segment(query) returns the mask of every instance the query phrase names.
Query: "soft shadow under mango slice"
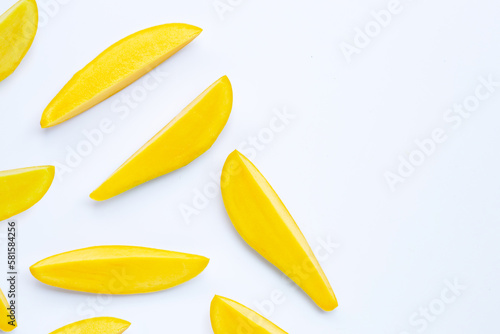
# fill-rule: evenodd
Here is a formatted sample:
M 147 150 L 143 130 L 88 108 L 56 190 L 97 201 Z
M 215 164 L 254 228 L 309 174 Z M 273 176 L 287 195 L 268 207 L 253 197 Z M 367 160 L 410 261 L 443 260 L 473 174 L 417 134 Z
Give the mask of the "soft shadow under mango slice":
M 72 251 L 52 256 L 42 260 L 30 267 L 31 274 L 40 281 L 49 285 L 65 289 L 92 293 L 115 294 L 133 294 L 153 292 L 170 288 L 185 282 L 193 278 L 203 271 L 209 262 L 208 258 L 202 256 L 150 248 L 131 246 L 97 246 Z
M 286 208 L 274 190 L 264 177 L 252 163 L 238 151 L 234 151 L 228 157 L 224 165 L 221 180 L 221 186 L 223 201 L 229 216 L 234 226 L 243 239 L 255 250 L 289 277 L 298 285 L 325 311 L 330 311 L 337 307 L 337 301 L 329 282 L 303 234 Z
M 189 43 L 201 33 L 202 29 L 188 24 L 175 23 L 156 26 L 137 32 L 117 42 L 104 51 L 81 70 L 74 75 L 44 110 L 41 120 L 42 128 L 50 127 L 61 123 L 85 111 L 126 87 L 167 59 Z
M 125 162 L 102 184 L 90 194 L 91 198 L 98 201 L 106 200 L 148 181 L 173 171 L 190 163 L 210 148 L 216 140 L 227 122 L 231 111 L 233 98 L 231 84 L 228 78 L 224 76 L 215 82 L 185 108 L 159 132 Z

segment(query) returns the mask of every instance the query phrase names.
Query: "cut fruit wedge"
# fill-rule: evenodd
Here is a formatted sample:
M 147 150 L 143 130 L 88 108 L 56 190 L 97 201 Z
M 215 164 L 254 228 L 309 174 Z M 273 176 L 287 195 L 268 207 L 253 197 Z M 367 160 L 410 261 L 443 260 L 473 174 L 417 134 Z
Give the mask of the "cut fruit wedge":
M 15 317 L 15 313 L 10 313 L 12 312 L 8 309 L 11 307 L 9 302 L 7 300 L 2 290 L 0 288 L 0 307 L 2 310 L 0 313 L 1 317 L 2 317 L 0 321 L 0 330 L 4 332 L 9 332 L 16 328 L 17 327 L 17 323 Z
M 180 168 L 188 164 L 205 152 L 212 146 L 223 129 L 229 117 L 232 106 L 232 91 L 231 84 L 228 78 L 224 76 L 215 82 L 193 101 L 158 133 L 116 170 L 104 183 L 91 193 L 90 197 L 95 200 L 102 201 L 111 198 L 141 184 Z
M 36 35 L 38 23 L 38 12 L 37 5 L 35 0 L 20 0 L 4 13 L 0 17 L 0 82 L 15 71 L 30 48 Z
M 93 333 L 106 334 L 120 334 L 124 332 L 131 325 L 130 322 L 121 319 L 110 317 L 97 317 L 79 321 L 65 326 L 54 331 L 48 334 L 89 334 Z
M 211 302 L 210 315 L 212 327 L 215 334 L 243 333 L 262 334 L 286 334 L 286 332 L 261 315 L 237 302 L 227 298 L 219 296 L 215 296 Z
M 223 168 L 221 180 L 221 186 L 223 201 L 229 216 L 234 226 L 243 239 L 255 250 L 289 277 L 298 285 L 325 311 L 330 311 L 338 306 L 336 298 L 328 280 L 305 238 L 292 217 L 272 187 L 254 165 L 247 158 L 237 151 L 233 151 L 228 157 Z
M 45 284 L 65 289 L 92 293 L 115 294 L 133 294 L 154 292 L 170 288 L 192 279 L 204 270 L 210 260 L 202 256 L 142 247 L 128 246 L 96 246 L 67 252 L 49 257 L 31 266 L 30 270 L 33 276 Z
M 189 43 L 201 33 L 202 29 L 188 24 L 175 23 L 156 26 L 135 33 L 117 42 L 104 51 L 81 70 L 74 75 L 72 79 L 68 82 L 44 110 L 41 121 L 42 128 L 50 127 L 61 123 L 89 109 L 126 87 L 170 57 Z
M 0 171 L 0 221 L 4 220 L 20 213 L 28 209 L 38 202 L 45 194 L 51 186 L 55 172 L 55 167 L 51 166 L 42 166 L 38 167 L 31 167 L 4 171 Z

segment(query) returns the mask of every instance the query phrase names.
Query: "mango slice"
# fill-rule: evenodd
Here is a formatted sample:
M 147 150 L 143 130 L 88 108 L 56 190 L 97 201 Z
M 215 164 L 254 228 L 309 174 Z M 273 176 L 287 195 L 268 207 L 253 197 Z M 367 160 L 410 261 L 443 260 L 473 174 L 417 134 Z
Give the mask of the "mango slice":
M 212 328 L 215 334 L 243 333 L 262 334 L 286 334 L 286 332 L 267 319 L 256 312 L 233 300 L 216 295 L 211 302 L 210 313 Z
M 65 326 L 48 334 L 92 334 L 96 333 L 103 334 L 120 334 L 124 332 L 131 325 L 130 322 L 121 319 L 110 317 L 97 317 L 79 321 Z
M 37 31 L 38 21 L 38 12 L 37 5 L 35 0 L 20 0 L 4 13 L 0 17 L 0 82 L 12 74 L 19 65 L 32 45 Z
M 4 332 L 9 332 L 16 328 L 17 327 L 17 323 L 15 318 L 11 314 L 8 308 L 10 308 L 10 305 L 5 296 L 2 290 L 0 288 L 0 307 L 2 310 L 0 313 L 1 318 L 0 323 L 0 330 Z
M 229 117 L 232 106 L 232 88 L 229 79 L 225 76 L 215 82 L 185 108 L 159 132 L 115 171 L 104 183 L 91 193 L 90 197 L 95 200 L 102 201 L 111 198 L 141 184 L 180 168 L 188 164 L 209 149 L 213 144 L 223 129 Z
M 189 43 L 201 33 L 201 29 L 192 25 L 176 23 L 156 26 L 140 31 L 128 36 L 109 47 L 82 69 L 74 75 L 44 110 L 41 120 L 42 128 L 50 127 L 61 123 L 85 111 L 106 99 L 132 83 L 170 57 Z
M 229 216 L 234 226 L 243 239 L 255 250 L 289 277 L 298 285 L 325 311 L 330 311 L 338 306 L 336 298 L 329 282 L 301 231 L 288 211 L 274 190 L 264 177 L 252 163 L 238 151 L 234 151 L 228 157 L 223 168 L 221 180 L 221 186 L 223 201 Z
M 65 289 L 92 293 L 115 294 L 133 294 L 153 292 L 170 288 L 192 279 L 204 270 L 210 260 L 202 256 L 149 248 L 132 246 L 96 246 L 67 252 L 52 256 L 42 260 L 30 267 L 31 274 L 40 281 L 49 285 Z
M 41 166 L 39 167 L 31 167 L 4 171 L 0 171 L 0 221 L 4 220 L 20 213 L 28 209 L 38 202 L 45 194 L 51 185 L 55 174 L 55 166 Z

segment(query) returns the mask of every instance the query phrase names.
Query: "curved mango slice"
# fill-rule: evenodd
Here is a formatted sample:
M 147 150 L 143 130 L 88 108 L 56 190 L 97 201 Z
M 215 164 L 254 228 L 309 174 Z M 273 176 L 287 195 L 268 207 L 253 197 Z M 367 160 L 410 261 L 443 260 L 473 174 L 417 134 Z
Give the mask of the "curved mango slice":
M 228 157 L 223 168 L 221 180 L 222 197 L 229 216 L 234 226 L 243 239 L 260 254 L 283 272 L 305 291 L 323 310 L 330 311 L 338 306 L 337 301 L 329 282 L 301 231 L 284 205 L 269 183 L 252 163 L 238 151 L 234 151 Z
M 69 324 L 48 334 L 89 334 L 93 333 L 106 334 L 120 334 L 124 332 L 131 325 L 130 322 L 121 319 L 110 317 L 97 317 L 79 321 L 74 323 Z
M 4 171 L 0 171 L 0 221 L 4 220 L 20 213 L 28 209 L 38 202 L 45 194 L 48 190 L 53 180 L 55 172 L 55 167 L 51 166 L 41 166 L 39 167 L 31 167 Z
M 20 0 L 4 13 L 0 17 L 0 81 L 12 74 L 19 65 L 31 46 L 36 35 L 38 23 L 38 12 L 37 5 L 35 0 Z
M 0 316 L 2 317 L 0 321 L 0 330 L 4 332 L 9 332 L 16 328 L 17 327 L 17 323 L 15 318 L 10 312 L 8 308 L 10 308 L 10 305 L 5 296 L 2 290 L 0 288 L 0 307 L 2 310 L 2 312 L 0 312 Z
M 109 47 L 82 69 L 74 75 L 44 110 L 41 120 L 42 128 L 50 127 L 61 123 L 87 110 L 121 90 L 135 81 L 174 54 L 188 44 L 201 33 L 201 29 L 192 25 L 176 23 L 156 26 L 140 31 L 128 36 Z
M 188 164 L 209 149 L 213 144 L 223 129 L 229 117 L 232 106 L 232 91 L 231 84 L 228 78 L 224 76 L 215 82 L 185 108 L 159 132 L 115 171 L 104 183 L 91 193 L 90 197 L 95 200 L 102 201 L 111 198 L 141 184 L 180 168 Z
M 130 246 L 97 246 L 67 252 L 52 256 L 42 260 L 30 267 L 31 274 L 40 281 L 49 285 L 65 289 L 92 293 L 115 294 L 132 294 L 154 292 L 170 288 L 192 279 L 204 270 L 210 260 L 202 256 L 149 248 Z
M 211 302 L 210 315 L 212 327 L 215 334 L 243 333 L 262 334 L 285 334 L 287 333 L 270 321 L 254 311 L 230 299 L 216 295 Z

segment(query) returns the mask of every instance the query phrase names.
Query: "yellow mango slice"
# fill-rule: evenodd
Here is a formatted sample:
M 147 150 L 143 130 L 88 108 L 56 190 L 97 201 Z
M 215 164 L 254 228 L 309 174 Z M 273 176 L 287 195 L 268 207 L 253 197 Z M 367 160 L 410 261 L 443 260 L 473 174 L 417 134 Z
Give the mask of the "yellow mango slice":
M 97 246 L 67 252 L 52 256 L 42 260 L 30 267 L 31 274 L 40 281 L 49 285 L 65 289 L 92 293 L 115 294 L 133 294 L 153 292 L 170 288 L 192 279 L 204 270 L 210 260 L 202 256 L 149 248 L 132 246 Z
M 292 217 L 274 190 L 264 177 L 252 163 L 238 151 L 234 151 L 228 157 L 224 165 L 221 180 L 221 186 L 223 201 L 229 216 L 234 226 L 243 239 L 260 254 L 283 272 L 305 291 L 323 310 L 330 311 L 338 306 L 337 301 L 329 282 L 305 238 Z
M 48 334 L 92 334 L 96 333 L 103 334 L 120 334 L 124 332 L 131 325 L 130 322 L 121 319 L 110 317 L 97 317 L 79 321 L 65 326 Z
M 90 197 L 95 200 L 102 201 L 111 198 L 141 184 L 180 168 L 188 164 L 209 149 L 213 144 L 223 129 L 229 117 L 232 106 L 232 88 L 229 79 L 225 76 L 215 82 L 185 108 L 159 132 L 115 171 L 104 183 L 91 193 Z
M 0 82 L 15 71 L 30 48 L 36 35 L 38 23 L 38 12 L 37 5 L 35 0 L 20 0 L 4 13 L 0 17 Z
M 215 296 L 211 302 L 210 315 L 212 327 L 214 334 L 252 333 L 253 334 L 286 334 L 286 332 L 264 317 L 239 303 L 227 298 L 219 296 Z
M 50 127 L 61 123 L 91 108 L 129 85 L 170 57 L 189 43 L 201 33 L 201 29 L 192 25 L 176 23 L 156 26 L 140 31 L 128 36 L 109 47 L 82 69 L 74 75 L 44 110 L 41 121 L 42 128 Z
M 0 171 L 0 221 L 4 220 L 20 213 L 28 209 L 34 205 L 45 195 L 53 181 L 55 170 L 55 166 L 41 166 L 39 167 L 31 167 L 4 171 Z
M 17 327 L 17 323 L 15 317 L 13 316 L 8 308 L 10 308 L 10 304 L 7 300 L 2 290 L 0 288 L 0 307 L 2 310 L 2 312 L 0 312 L 1 319 L 0 320 L 0 330 L 4 332 L 9 332 L 16 328 Z

